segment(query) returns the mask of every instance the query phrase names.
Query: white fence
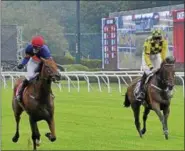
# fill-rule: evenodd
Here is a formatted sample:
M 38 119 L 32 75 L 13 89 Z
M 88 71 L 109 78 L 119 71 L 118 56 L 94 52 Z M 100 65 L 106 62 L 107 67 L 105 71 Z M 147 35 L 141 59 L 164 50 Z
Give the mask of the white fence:
M 122 83 L 126 84 L 127 87 L 128 85 L 127 80 L 124 78 L 129 78 L 130 82 L 132 82 L 133 78 L 136 77 L 140 76 L 144 73 L 141 71 L 107 71 L 89 72 L 80 71 L 74 72 L 74 71 L 72 72 L 60 72 L 63 78 L 65 78 L 67 81 L 68 92 L 72 91 L 71 90 L 71 86 L 73 86 L 77 88 L 78 92 L 80 92 L 80 78 L 83 78 L 87 83 L 87 88 L 89 93 L 91 91 L 91 87 L 90 78 L 92 78 L 92 77 L 97 79 L 98 88 L 101 93 L 102 89 L 102 84 L 104 84 L 107 86 L 107 90 L 109 94 L 111 92 L 110 79 L 112 77 L 117 78 L 118 89 L 121 94 L 122 90 L 122 86 L 121 88 Z M 16 78 L 20 77 L 25 75 L 25 72 L 1 72 L 1 79 L 3 83 L 4 88 L 8 87 L 7 86 L 7 79 L 11 79 L 11 83 L 12 87 L 12 89 Z M 176 77 L 180 79 L 182 83 L 183 89 L 183 95 L 184 93 L 184 72 L 176 72 Z M 75 77 L 76 78 L 77 84 L 75 85 L 73 81 L 75 81 L 71 79 Z M 61 90 L 61 83 L 57 84 L 60 90 Z M 102 82 L 103 80 L 103 83 Z

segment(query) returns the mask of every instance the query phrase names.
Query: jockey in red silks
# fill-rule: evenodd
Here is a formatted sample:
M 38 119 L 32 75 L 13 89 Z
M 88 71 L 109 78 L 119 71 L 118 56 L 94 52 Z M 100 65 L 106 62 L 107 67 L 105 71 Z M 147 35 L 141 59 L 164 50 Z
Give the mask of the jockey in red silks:
M 17 96 L 16 97 L 17 101 L 21 102 L 22 100 L 22 94 L 25 88 L 31 81 L 31 80 L 35 78 L 37 74 L 35 73 L 37 73 L 41 62 L 40 58 L 43 57 L 41 58 L 47 59 L 51 58 L 50 50 L 49 49 L 47 45 L 45 45 L 44 40 L 45 39 L 41 36 L 37 36 L 33 37 L 30 44 L 29 43 L 25 49 L 25 56 L 21 63 L 17 67 L 18 69 L 22 69 L 27 63 L 27 70 L 26 77 L 23 81 L 21 88 L 20 88 Z

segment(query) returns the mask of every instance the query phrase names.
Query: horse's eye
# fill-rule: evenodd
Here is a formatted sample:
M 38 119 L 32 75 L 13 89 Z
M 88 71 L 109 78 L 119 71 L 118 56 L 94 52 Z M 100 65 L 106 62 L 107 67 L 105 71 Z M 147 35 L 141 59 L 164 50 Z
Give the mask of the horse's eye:
M 47 73 L 51 73 L 51 69 L 47 66 Z
M 49 73 L 51 73 L 51 70 L 49 69 L 46 71 Z

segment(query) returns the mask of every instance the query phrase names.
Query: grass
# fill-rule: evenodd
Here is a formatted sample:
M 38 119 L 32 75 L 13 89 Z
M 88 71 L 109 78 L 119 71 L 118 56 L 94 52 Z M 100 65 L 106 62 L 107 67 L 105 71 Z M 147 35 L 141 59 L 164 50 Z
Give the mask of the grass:
M 172 99 L 171 110 L 169 118 L 169 140 L 165 140 L 162 130 L 162 127 L 156 114 L 152 111 L 149 115 L 147 123 L 147 131 L 142 140 L 139 136 L 135 127 L 133 114 L 131 108 L 124 108 L 122 105 L 123 101 L 123 97 L 118 91 L 116 85 L 112 85 L 112 91 L 109 95 L 106 88 L 103 88 L 103 92 L 99 92 L 94 84 L 92 91 L 88 93 L 87 87 L 82 83 L 79 94 L 76 89 L 72 88 L 70 94 L 65 86 L 61 92 L 54 85 L 53 89 L 55 96 L 55 116 L 57 140 L 52 143 L 43 135 L 49 131 L 47 124 L 42 121 L 39 123 L 39 127 L 41 135 L 42 143 L 38 150 L 112 150 L 165 150 L 184 150 L 184 100 L 182 94 L 182 87 L 176 87 L 175 97 Z M 2 139 L 2 150 L 31 150 L 33 145 L 30 145 L 31 139 L 31 133 L 27 114 L 23 113 L 20 125 L 20 138 L 18 143 L 14 144 L 11 140 L 15 132 L 15 125 L 13 113 L 11 107 L 12 90 L 9 85 L 7 89 L 2 89 L 2 129 L 1 133 Z M 125 92 L 125 86 L 122 91 Z

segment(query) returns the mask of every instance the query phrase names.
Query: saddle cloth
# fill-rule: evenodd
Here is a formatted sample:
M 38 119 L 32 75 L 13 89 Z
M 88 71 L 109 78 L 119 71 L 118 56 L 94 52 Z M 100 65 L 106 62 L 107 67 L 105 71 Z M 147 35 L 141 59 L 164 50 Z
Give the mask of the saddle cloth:
M 135 98 L 138 93 L 140 89 L 138 88 L 140 88 L 141 80 L 140 78 L 137 82 L 137 83 L 134 90 L 134 94 Z M 150 80 L 154 74 L 152 73 L 148 75 L 145 81 L 145 86 L 143 87 L 146 87 L 146 85 Z
M 22 82 L 17 86 L 16 91 L 16 96 L 18 96 L 18 93 L 20 89 L 22 86 Z M 27 88 L 27 86 L 26 86 L 23 92 L 24 94 L 24 92 Z
M 22 83 L 22 82 L 17 86 L 16 91 L 16 95 L 17 97 L 20 87 L 21 89 Z

